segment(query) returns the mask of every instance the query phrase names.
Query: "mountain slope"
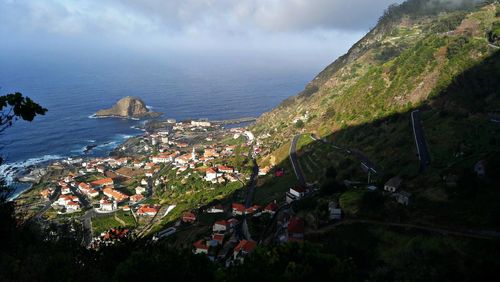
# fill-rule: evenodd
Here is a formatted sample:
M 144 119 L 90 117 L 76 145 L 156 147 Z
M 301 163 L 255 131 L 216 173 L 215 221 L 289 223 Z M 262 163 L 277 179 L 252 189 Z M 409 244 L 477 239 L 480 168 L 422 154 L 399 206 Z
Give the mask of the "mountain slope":
M 266 150 L 259 160 L 260 165 L 288 166 L 288 152 L 291 138 L 298 133 L 313 133 L 334 145 L 360 151 L 378 167 L 378 173 L 371 176 L 372 183 L 381 187 L 391 177 L 397 175 L 403 179 L 403 189 L 413 194 L 413 203 L 409 209 L 396 211 L 397 215 L 429 225 L 435 224 L 460 228 L 481 228 L 500 229 L 500 220 L 495 216 L 500 210 L 494 203 L 500 201 L 500 191 L 495 187 L 500 181 L 495 172 L 500 170 L 500 128 L 497 121 L 500 105 L 500 50 L 489 40 L 500 20 L 500 4 L 495 2 L 474 6 L 446 7 L 438 12 L 423 12 L 407 9 L 408 5 L 401 8 L 391 8 L 372 31 L 352 47 L 350 51 L 320 73 L 299 95 L 289 98 L 278 107 L 260 118 L 253 129 Z M 359 161 L 355 156 L 337 152 L 321 142 L 313 142 L 299 149 L 307 182 L 319 181 L 319 185 L 326 185 L 325 168 L 332 166 L 338 171 L 337 182 L 346 180 L 366 183 L 366 175 L 360 168 Z M 411 111 L 420 110 L 431 162 L 423 174 L 420 169 L 411 120 Z M 486 178 L 476 178 L 474 167 L 480 160 L 486 163 Z M 380 216 L 387 219 L 395 214 L 387 208 Z M 405 3 L 431 3 L 436 1 L 414 0 Z M 263 183 L 261 191 L 270 185 Z
M 433 13 L 406 12 L 407 6 L 390 9 L 375 28 L 351 48 L 347 54 L 341 57 L 315 77 L 299 95 L 289 98 L 273 111 L 264 114 L 257 122 L 254 129 L 258 135 L 272 134 L 272 141 L 266 141 L 269 148 L 277 148 L 289 139 L 292 134 L 300 130 L 326 136 L 341 129 L 381 119 L 419 106 L 438 95 L 462 72 L 480 63 L 495 52 L 496 48 L 488 42 L 488 34 L 500 20 L 498 4 L 490 4 L 472 8 L 468 6 Z M 483 112 L 494 111 L 500 106 L 494 92 L 491 103 L 486 103 L 487 108 L 464 109 Z M 424 3 L 436 1 L 408 1 L 407 3 Z M 464 97 L 467 102 L 472 97 Z M 298 119 L 304 121 L 295 124 Z

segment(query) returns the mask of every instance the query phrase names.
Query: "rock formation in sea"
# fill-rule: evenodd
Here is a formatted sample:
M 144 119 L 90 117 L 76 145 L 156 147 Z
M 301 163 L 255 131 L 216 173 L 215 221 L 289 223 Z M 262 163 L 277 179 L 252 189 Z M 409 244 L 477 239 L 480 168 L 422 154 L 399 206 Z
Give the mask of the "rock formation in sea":
M 97 117 L 111 117 L 134 118 L 152 118 L 157 117 L 162 114 L 157 112 L 152 112 L 147 108 L 145 103 L 141 99 L 134 97 L 128 96 L 119 100 L 113 107 L 109 109 L 99 110 L 96 114 Z

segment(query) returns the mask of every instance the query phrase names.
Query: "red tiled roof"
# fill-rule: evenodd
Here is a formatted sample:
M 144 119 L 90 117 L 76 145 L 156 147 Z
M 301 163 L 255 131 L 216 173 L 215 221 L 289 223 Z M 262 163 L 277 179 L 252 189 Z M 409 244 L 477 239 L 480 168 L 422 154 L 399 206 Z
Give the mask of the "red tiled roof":
M 268 204 L 265 208 L 266 211 L 276 211 L 278 209 L 278 205 L 276 203 L 272 202 Z
M 257 246 L 257 244 L 255 241 L 241 240 L 237 246 L 235 247 L 234 251 L 237 253 L 241 251 L 248 253 L 252 252 Z
M 182 216 L 183 220 L 196 220 L 196 215 L 194 213 L 190 212 L 185 212 Z
M 289 222 L 287 229 L 289 233 L 304 233 L 305 226 L 304 221 L 297 217 L 292 217 Z
M 222 243 L 224 239 L 224 234 L 214 234 L 213 236 L 213 240 L 215 240 L 219 242 L 220 243 Z
M 208 168 L 206 171 L 207 174 L 210 173 L 212 174 L 217 173 L 213 168 Z
M 216 224 L 219 225 L 227 226 L 228 224 L 229 223 L 225 220 L 219 220 L 215 222 L 214 225 Z
M 128 198 L 128 196 L 118 191 L 111 188 L 107 188 L 103 189 L 103 192 L 106 196 L 111 197 L 115 199 L 119 202 L 124 200 Z
M 92 185 L 97 186 L 105 185 L 111 183 L 113 183 L 113 179 L 111 178 L 105 178 L 97 180 L 91 182 Z
M 132 195 L 130 198 L 131 201 L 137 202 L 145 198 L 144 197 L 144 196 L 140 194 L 134 194 L 136 195 Z
M 232 171 L 235 169 L 232 167 L 225 166 L 223 165 L 219 165 L 218 168 L 219 171 Z
M 82 182 L 78 184 L 78 188 L 79 187 L 83 189 L 90 189 L 90 185 L 86 183 Z
M 210 249 L 208 247 L 204 241 L 202 239 L 197 241 L 192 245 L 197 249 L 202 249 L 206 250 Z
M 305 193 L 306 191 L 304 187 L 299 186 L 292 188 L 292 189 L 300 193 Z
M 237 211 L 244 212 L 245 210 L 245 206 L 243 204 L 237 203 L 233 203 L 232 205 L 232 209 Z
M 147 206 L 148 205 L 144 205 L 140 207 L 137 211 L 138 214 L 155 213 L 155 215 L 158 211 L 159 210 L 155 207 Z

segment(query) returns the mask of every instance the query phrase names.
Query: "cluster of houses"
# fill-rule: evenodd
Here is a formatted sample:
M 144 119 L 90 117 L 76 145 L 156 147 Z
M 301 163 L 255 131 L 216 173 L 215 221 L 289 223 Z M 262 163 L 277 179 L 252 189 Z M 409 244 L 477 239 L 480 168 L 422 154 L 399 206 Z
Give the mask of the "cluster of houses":
M 222 183 L 239 181 L 240 174 L 234 167 L 225 165 L 214 165 L 214 162 L 221 157 L 226 157 L 234 155 L 236 147 L 235 145 L 229 145 L 224 147 L 215 145 L 203 147 L 203 154 L 198 154 L 193 146 L 192 152 L 183 154 L 178 150 L 173 151 L 171 150 L 161 152 L 161 148 L 159 154 L 151 157 L 152 164 L 173 164 L 173 169 L 177 169 L 177 175 L 189 169 L 195 169 L 198 167 L 205 167 L 203 179 L 208 182 L 215 183 Z M 179 143 L 174 144 L 179 148 Z
M 60 189 L 60 195 L 52 204 L 53 207 L 59 207 L 59 213 L 70 213 L 75 212 L 81 210 L 81 201 L 79 197 L 75 195 L 72 189 L 74 184 L 73 179 L 74 175 L 71 174 L 66 177 L 58 182 L 57 185 Z M 52 197 L 57 190 L 51 187 L 40 192 L 40 194 L 43 198 L 48 199 Z
M 406 206 L 410 203 L 411 197 L 411 193 L 401 190 L 402 180 L 399 176 L 395 176 L 390 179 L 385 183 L 384 187 L 384 191 L 389 192 L 390 192 L 392 197 L 399 203 Z
M 130 230 L 126 228 L 113 228 L 101 233 L 99 236 L 92 238 L 92 241 L 89 246 L 92 249 L 98 249 L 103 246 L 109 246 L 121 241 L 126 238 L 130 237 Z
M 214 261 L 223 262 L 229 264 L 236 260 L 242 260 L 244 256 L 252 252 L 256 248 L 257 244 L 255 241 L 239 240 L 236 231 L 240 222 L 237 218 L 233 217 L 226 220 L 219 220 L 213 223 L 212 228 L 212 235 L 208 238 L 201 239 L 193 243 L 193 253 L 198 254 L 205 254 L 210 259 Z
M 160 168 L 155 164 L 129 158 L 95 158 L 86 162 L 84 159 L 68 160 L 68 164 L 75 165 L 80 168 L 76 174 L 70 173 L 62 179 L 58 180 L 56 185 L 60 190 L 60 196 L 51 204 L 55 207 L 64 208 L 66 213 L 81 210 L 83 202 L 88 202 L 83 199 L 87 198 L 89 203 L 98 203 L 97 212 L 110 212 L 115 211 L 121 206 L 125 209 L 130 209 L 127 205 L 134 205 L 139 203 L 145 199 L 146 188 L 138 185 L 135 189 L 136 194 L 129 196 L 114 188 L 117 179 L 125 179 L 137 176 L 151 177 Z M 102 178 L 89 182 L 78 182 L 74 180 L 78 176 L 83 176 L 97 173 L 102 174 Z M 41 197 L 48 200 L 54 196 L 57 189 L 50 187 L 39 192 Z M 148 180 L 142 179 L 141 185 L 148 185 Z
M 198 254 L 206 254 L 211 260 L 223 262 L 228 266 L 236 261 L 242 261 L 246 255 L 250 253 L 257 247 L 257 242 L 243 239 L 241 241 L 236 231 L 240 224 L 239 216 L 248 215 L 259 216 L 265 213 L 274 214 L 278 209 L 278 205 L 274 202 L 268 204 L 265 208 L 257 205 L 247 208 L 242 203 L 233 203 L 231 206 L 231 212 L 233 216 L 228 219 L 222 219 L 214 222 L 211 229 L 212 235 L 208 238 L 201 239 L 193 243 L 193 253 Z M 186 223 L 192 223 L 196 221 L 196 215 L 191 212 L 185 212 L 182 217 L 182 221 Z M 225 211 L 221 205 L 217 205 L 207 209 L 206 213 L 224 213 Z

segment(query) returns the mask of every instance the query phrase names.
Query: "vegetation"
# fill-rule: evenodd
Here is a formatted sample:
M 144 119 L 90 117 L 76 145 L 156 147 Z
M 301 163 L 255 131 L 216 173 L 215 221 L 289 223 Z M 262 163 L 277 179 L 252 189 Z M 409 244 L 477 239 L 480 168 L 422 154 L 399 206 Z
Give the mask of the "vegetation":
M 274 281 L 488 281 L 499 266 L 500 243 L 486 235 L 500 228 L 499 211 L 500 191 L 498 187 L 500 166 L 499 129 L 489 116 L 497 114 L 500 107 L 500 53 L 487 44 L 496 40 L 499 4 L 481 5 L 440 5 L 447 1 L 411 0 L 397 6 L 391 6 L 374 29 L 347 54 L 328 67 L 296 97 L 288 99 L 277 108 L 260 119 L 253 129 L 258 135 L 268 133 L 273 137 L 264 142 L 271 152 L 258 161 L 261 166 L 272 164 L 286 171 L 283 177 L 269 175 L 260 179 L 255 192 L 255 203 L 264 205 L 273 200 L 283 201 L 285 191 L 297 183 L 288 159 L 290 140 L 298 131 L 318 133 L 326 142 L 314 141 L 305 133 L 299 140 L 299 161 L 308 179 L 319 180 L 320 193 L 292 205 L 292 210 L 306 219 L 306 243 L 260 247 L 241 264 L 225 268 L 201 256 L 191 255 L 190 246 L 173 248 L 166 240 L 152 245 L 142 241 L 126 242 L 95 252 L 79 247 L 78 242 L 64 240 L 46 241 L 33 224 L 19 225 L 13 215 L 13 206 L 5 202 L 0 205 L 0 236 L 5 247 L 0 250 L 0 280 L 113 280 L 252 281 L 264 278 Z M 169 224 L 185 210 L 199 209 L 209 203 L 241 199 L 236 191 L 241 187 L 241 182 L 207 185 L 197 170 L 189 169 L 184 172 L 166 169 L 163 176 L 169 180 L 159 189 L 155 201 L 163 204 L 176 203 L 177 207 L 162 220 Z M 381 192 L 366 190 L 365 172 L 360 169 L 358 156 L 353 153 L 354 148 L 360 150 L 379 167 L 372 184 L 381 187 L 391 176 L 402 176 L 404 190 L 412 193 L 412 201 L 406 208 Z M 432 162 L 421 174 L 415 148 L 410 113 L 415 110 L 421 111 Z M 93 220 L 96 232 L 117 224 L 133 224 L 124 214 L 117 214 L 119 220 L 110 217 Z M 201 234 L 217 216 L 200 216 L 199 221 L 203 229 L 182 230 L 172 238 L 192 238 Z M 338 200 L 346 220 L 328 225 L 328 203 Z M 305 109 L 322 116 L 299 125 L 291 123 Z M 249 149 L 238 145 L 237 157 L 226 161 L 248 168 L 252 165 L 241 153 Z M 431 230 L 413 226 L 427 226 L 459 231 L 454 235 L 444 236 Z M 482 177 L 473 170 L 478 161 L 486 162 L 486 174 Z M 252 219 L 248 226 L 254 233 L 262 230 Z M 360 187 L 343 185 L 343 179 L 358 183 Z M 485 236 L 471 236 L 469 231 L 478 231 Z M 44 114 L 40 107 L 31 107 L 38 114 Z

